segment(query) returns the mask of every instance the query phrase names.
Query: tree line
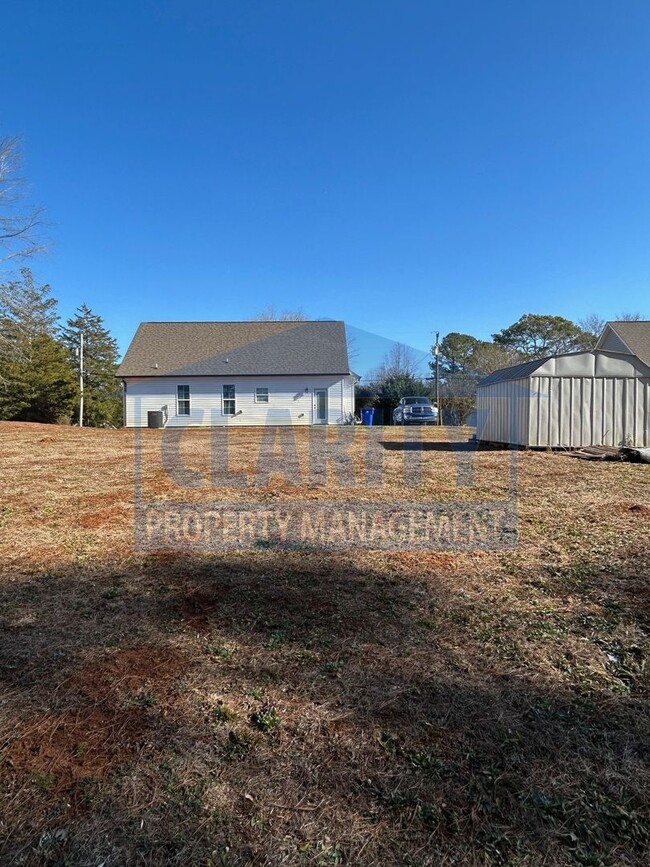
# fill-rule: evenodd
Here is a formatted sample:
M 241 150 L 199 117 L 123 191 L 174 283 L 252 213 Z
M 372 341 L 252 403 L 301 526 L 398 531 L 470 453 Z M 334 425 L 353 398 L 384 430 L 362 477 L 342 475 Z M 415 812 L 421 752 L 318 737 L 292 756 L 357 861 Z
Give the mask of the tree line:
M 118 346 L 99 315 L 84 304 L 62 325 L 50 285 L 36 285 L 32 272 L 24 266 L 17 275 L 0 284 L 0 419 L 68 423 L 79 419 L 79 335 L 84 334 L 84 423 L 93 426 L 120 425 L 122 421 L 121 387 L 115 377 L 118 364 Z M 476 385 L 481 378 L 499 368 L 558 353 L 592 348 L 606 322 L 595 314 L 576 323 L 559 316 L 526 314 L 513 324 L 492 335 L 490 342 L 465 333 L 451 332 L 432 351 L 430 377 L 422 378 L 416 358 L 407 347 L 396 343 L 377 370 L 357 390 L 358 406 L 373 405 L 384 409 L 384 420 L 389 422 L 394 405 L 405 395 L 435 395 L 437 384 L 445 420 L 458 424 L 464 423 L 474 406 Z M 21 261 L 44 249 L 42 208 L 26 206 L 25 183 L 20 173 L 21 158 L 20 141 L 16 138 L 0 138 L 0 262 Z M 302 311 L 278 310 L 272 305 L 257 315 L 259 321 L 306 319 Z M 622 319 L 641 319 L 639 313 L 618 316 Z
M 24 266 L 17 275 L 0 284 L 0 419 L 49 423 L 74 423 L 78 421 L 80 396 L 79 379 L 80 360 L 79 356 L 80 334 L 84 335 L 84 424 L 92 426 L 117 426 L 122 424 L 121 386 L 115 377 L 119 355 L 117 343 L 105 326 L 101 317 L 84 304 L 62 325 L 58 312 L 58 301 L 52 296 L 50 285 L 37 285 L 30 269 Z
M 80 333 L 84 334 L 84 424 L 95 426 L 116 426 L 122 423 L 121 387 L 115 377 L 119 355 L 117 343 L 105 326 L 101 317 L 84 304 L 63 324 L 59 318 L 57 300 L 53 297 L 49 284 L 37 285 L 30 269 L 24 266 L 17 272 L 0 275 L 0 420 L 71 423 L 78 421 L 80 396 L 80 366 L 79 355 Z M 28 203 L 26 183 L 21 172 L 22 156 L 19 138 L 14 137 L 0 138 L 0 263 L 8 267 L 29 259 L 46 248 L 44 209 Z

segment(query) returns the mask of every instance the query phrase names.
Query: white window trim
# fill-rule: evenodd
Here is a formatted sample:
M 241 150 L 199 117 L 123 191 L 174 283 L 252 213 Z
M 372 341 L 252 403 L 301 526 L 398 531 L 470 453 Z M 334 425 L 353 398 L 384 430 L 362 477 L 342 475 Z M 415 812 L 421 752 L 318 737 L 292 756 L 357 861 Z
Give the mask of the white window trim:
M 178 384 L 176 391 L 176 415 L 180 417 L 187 417 L 191 415 L 191 389 L 189 384 Z M 187 402 L 188 408 L 188 413 L 180 413 L 180 403 L 182 399 L 184 403 Z M 179 390 L 182 386 L 182 388 L 187 388 L 187 398 L 179 398 Z
M 254 402 L 257 403 L 269 405 L 270 401 L 270 389 L 267 387 L 256 387 L 254 395 Z M 266 399 L 258 400 L 258 391 L 262 390 L 266 391 Z
M 223 416 L 232 417 L 237 414 L 237 406 L 236 402 L 237 400 L 236 383 L 222 383 L 222 389 L 221 396 L 222 404 L 221 408 Z M 224 390 L 226 386 L 231 386 L 234 390 L 234 398 L 226 398 L 224 394 Z M 234 405 L 234 411 L 231 413 L 225 413 L 225 401 L 232 401 Z

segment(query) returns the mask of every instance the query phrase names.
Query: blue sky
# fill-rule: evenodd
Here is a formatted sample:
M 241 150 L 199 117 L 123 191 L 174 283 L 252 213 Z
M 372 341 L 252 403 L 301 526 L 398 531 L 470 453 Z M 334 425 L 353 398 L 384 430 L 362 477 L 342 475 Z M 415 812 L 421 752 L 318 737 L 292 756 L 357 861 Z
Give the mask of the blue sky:
M 65 316 L 83 301 L 103 315 L 124 349 L 140 319 L 247 319 L 268 305 L 303 309 L 311 318 L 341 318 L 357 327 L 426 349 L 435 330 L 468 332 L 484 338 L 530 311 L 577 318 L 594 311 L 608 318 L 626 309 L 650 313 L 650 4 L 645 0 L 508 0 L 394 0 L 129 0 L 3 0 L 0 65 L 3 87 L 0 134 L 21 134 L 33 199 L 47 206 L 53 250 L 32 264 L 37 277 L 52 284 Z

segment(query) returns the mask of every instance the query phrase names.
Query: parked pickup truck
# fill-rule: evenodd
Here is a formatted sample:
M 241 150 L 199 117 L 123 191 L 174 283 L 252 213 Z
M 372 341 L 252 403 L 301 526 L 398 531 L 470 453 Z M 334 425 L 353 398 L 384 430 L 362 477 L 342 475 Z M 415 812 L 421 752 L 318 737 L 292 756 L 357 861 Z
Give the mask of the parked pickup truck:
M 429 425 L 437 424 L 438 419 L 438 408 L 432 404 L 431 400 L 426 397 L 408 396 L 402 398 L 393 412 L 393 424 L 398 425 L 412 424 Z

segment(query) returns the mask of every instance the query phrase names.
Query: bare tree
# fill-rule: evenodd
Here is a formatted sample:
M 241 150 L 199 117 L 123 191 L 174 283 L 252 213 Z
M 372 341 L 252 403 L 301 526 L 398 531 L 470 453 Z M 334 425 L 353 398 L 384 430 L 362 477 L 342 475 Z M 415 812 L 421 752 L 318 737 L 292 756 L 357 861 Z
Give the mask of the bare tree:
M 348 359 L 350 362 L 355 359 L 359 357 L 359 350 L 358 341 L 356 336 L 350 334 L 349 329 L 346 328 L 346 339 L 348 355 Z
M 417 362 L 413 351 L 406 344 L 395 343 L 385 355 L 381 364 L 374 375 L 374 379 L 381 380 L 394 377 L 405 376 L 415 378 L 419 376 Z
M 474 351 L 472 359 L 472 370 L 480 377 L 486 376 L 496 370 L 518 364 L 525 360 L 524 356 L 518 351 L 510 347 L 501 346 L 487 341 L 480 341 Z
M 385 419 L 390 419 L 392 411 L 401 398 L 408 395 L 427 395 L 431 388 L 418 372 L 418 363 L 415 353 L 407 346 L 396 342 L 384 356 L 380 365 L 367 376 L 368 384 L 364 388 L 363 397 L 372 401 L 377 407 L 383 411 Z
M 16 137 L 0 138 L 0 262 L 32 256 L 43 249 L 43 244 L 38 232 L 42 226 L 43 209 L 26 207 L 26 183 L 20 172 L 22 161 L 20 142 Z
M 254 316 L 255 321 L 306 321 L 307 317 L 301 309 L 293 310 L 284 309 L 279 311 L 273 304 L 271 304 Z
M 591 338 L 593 338 L 594 346 L 606 324 L 606 320 L 594 313 L 589 315 L 578 321 L 578 324 L 583 331 Z
M 615 321 L 631 321 L 629 322 L 638 321 L 642 321 L 644 318 L 641 313 L 637 312 L 623 312 L 625 313 L 618 314 Z

